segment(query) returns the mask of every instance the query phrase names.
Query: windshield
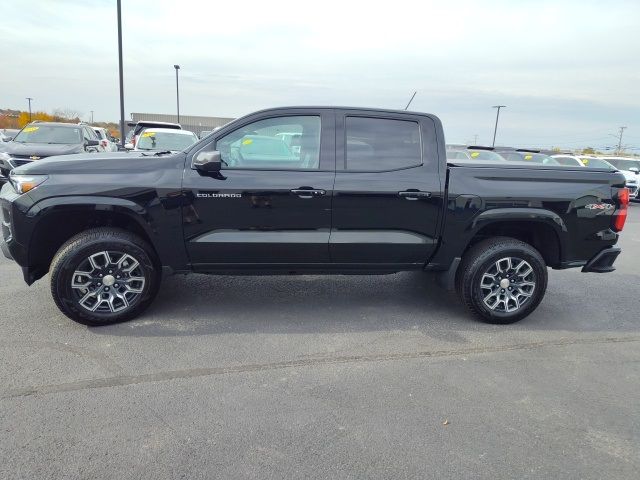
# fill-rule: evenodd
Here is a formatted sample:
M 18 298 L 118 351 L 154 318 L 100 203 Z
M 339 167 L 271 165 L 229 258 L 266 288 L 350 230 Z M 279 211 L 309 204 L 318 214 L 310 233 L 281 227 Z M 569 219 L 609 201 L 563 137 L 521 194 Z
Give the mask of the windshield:
M 141 135 L 136 146 L 137 149 L 142 150 L 151 150 L 164 151 L 168 150 L 173 151 L 181 151 L 186 149 L 197 141 L 195 134 L 185 134 L 166 132 L 160 132 L 144 131 Z
M 485 150 L 473 150 L 469 149 L 469 154 L 472 159 L 479 160 L 496 161 L 503 162 L 504 158 L 494 152 Z
M 640 160 L 624 159 L 611 159 L 609 158 L 605 160 L 617 168 L 621 170 L 628 170 L 632 168 L 640 169 Z
M 80 127 L 72 127 L 53 125 L 28 125 L 15 137 L 14 141 L 21 143 L 65 144 L 78 144 L 83 143 L 81 129 Z
M 600 159 L 587 157 L 580 157 L 581 162 L 587 167 L 592 168 L 615 169 L 611 164 L 606 161 Z
M 501 154 L 505 159 L 511 161 L 521 161 L 547 165 L 560 165 L 560 163 L 555 159 L 547 155 L 536 153 L 510 151 L 506 152 L 501 152 Z

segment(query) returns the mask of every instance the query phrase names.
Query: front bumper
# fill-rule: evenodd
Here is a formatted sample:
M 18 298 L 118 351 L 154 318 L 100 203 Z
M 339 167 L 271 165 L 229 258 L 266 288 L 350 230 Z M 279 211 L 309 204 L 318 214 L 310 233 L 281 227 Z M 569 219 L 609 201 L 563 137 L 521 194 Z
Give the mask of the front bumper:
M 590 259 L 582 269 L 582 272 L 609 273 L 615 270 L 613 264 L 621 252 L 621 249 L 617 247 L 609 247 L 602 250 Z
M 2 239 L 0 239 L 0 249 L 5 257 L 10 260 L 14 260 L 12 256 L 11 255 L 9 248 L 6 242 Z
M 14 223 L 16 213 L 21 213 L 17 204 L 21 199 L 10 184 L 4 184 L 0 190 L 0 249 L 5 257 L 14 261 L 23 266 L 27 264 L 27 254 L 26 249 L 16 238 L 15 221 Z

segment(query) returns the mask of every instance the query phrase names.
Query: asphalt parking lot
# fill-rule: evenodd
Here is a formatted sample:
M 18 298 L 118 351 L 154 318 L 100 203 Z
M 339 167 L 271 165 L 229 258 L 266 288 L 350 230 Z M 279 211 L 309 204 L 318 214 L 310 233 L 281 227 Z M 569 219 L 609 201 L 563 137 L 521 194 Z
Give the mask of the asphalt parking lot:
M 177 276 L 166 279 L 157 301 L 142 318 L 125 324 L 93 329 L 75 324 L 58 312 L 48 292 L 48 277 L 27 288 L 13 262 L 0 258 L 0 478 L 9 478 L 401 478 L 594 478 L 637 479 L 640 461 L 640 204 L 634 204 L 620 243 L 624 250 L 612 275 L 583 274 L 578 271 L 551 271 L 547 296 L 534 315 L 511 327 L 476 323 L 454 296 L 442 292 L 428 276 L 414 273 L 366 277 L 267 277 Z

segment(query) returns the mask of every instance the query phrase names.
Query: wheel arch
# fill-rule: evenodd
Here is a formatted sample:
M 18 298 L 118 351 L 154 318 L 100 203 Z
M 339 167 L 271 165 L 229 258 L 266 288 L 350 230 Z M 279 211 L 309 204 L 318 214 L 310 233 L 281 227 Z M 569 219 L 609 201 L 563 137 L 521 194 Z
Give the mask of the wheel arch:
M 567 228 L 561 217 L 556 213 L 548 210 L 530 208 L 510 209 L 496 209 L 483 212 L 475 218 L 471 225 L 472 235 L 465 248 L 463 254 L 476 244 L 485 239 L 497 236 L 511 237 L 522 241 L 536 248 L 543 257 L 548 266 L 559 267 L 562 261 L 568 234 Z
M 153 241 L 153 232 L 150 220 L 144 208 L 137 204 L 128 200 L 108 197 L 59 197 L 46 200 L 37 204 L 30 214 L 38 219 L 30 236 L 28 252 L 29 278 L 25 278 L 30 285 L 47 273 L 54 255 L 65 242 L 78 233 L 96 227 L 111 227 L 123 229 L 137 235 L 150 245 L 156 258 L 158 258 L 158 252 Z

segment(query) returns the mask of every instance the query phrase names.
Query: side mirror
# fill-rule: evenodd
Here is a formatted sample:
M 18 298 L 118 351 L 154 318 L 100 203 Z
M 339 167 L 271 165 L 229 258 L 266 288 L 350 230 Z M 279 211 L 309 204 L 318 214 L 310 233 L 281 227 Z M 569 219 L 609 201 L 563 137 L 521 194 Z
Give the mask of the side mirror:
M 199 171 L 206 173 L 212 173 L 221 171 L 222 161 L 220 152 L 216 151 L 211 152 L 201 152 L 197 154 L 193 162 L 193 166 Z
M 90 139 L 85 142 L 86 147 L 87 146 L 97 146 L 99 145 L 99 141 L 97 140 Z
M 124 148 L 126 150 L 133 150 L 134 148 L 133 144 L 131 143 L 125 143 Z
M 636 167 L 633 167 L 629 168 L 629 171 L 634 172 L 636 175 L 640 173 L 640 170 Z
M 9 136 L 5 137 L 4 137 L 3 141 L 5 142 L 9 142 L 13 140 L 13 137 Z

